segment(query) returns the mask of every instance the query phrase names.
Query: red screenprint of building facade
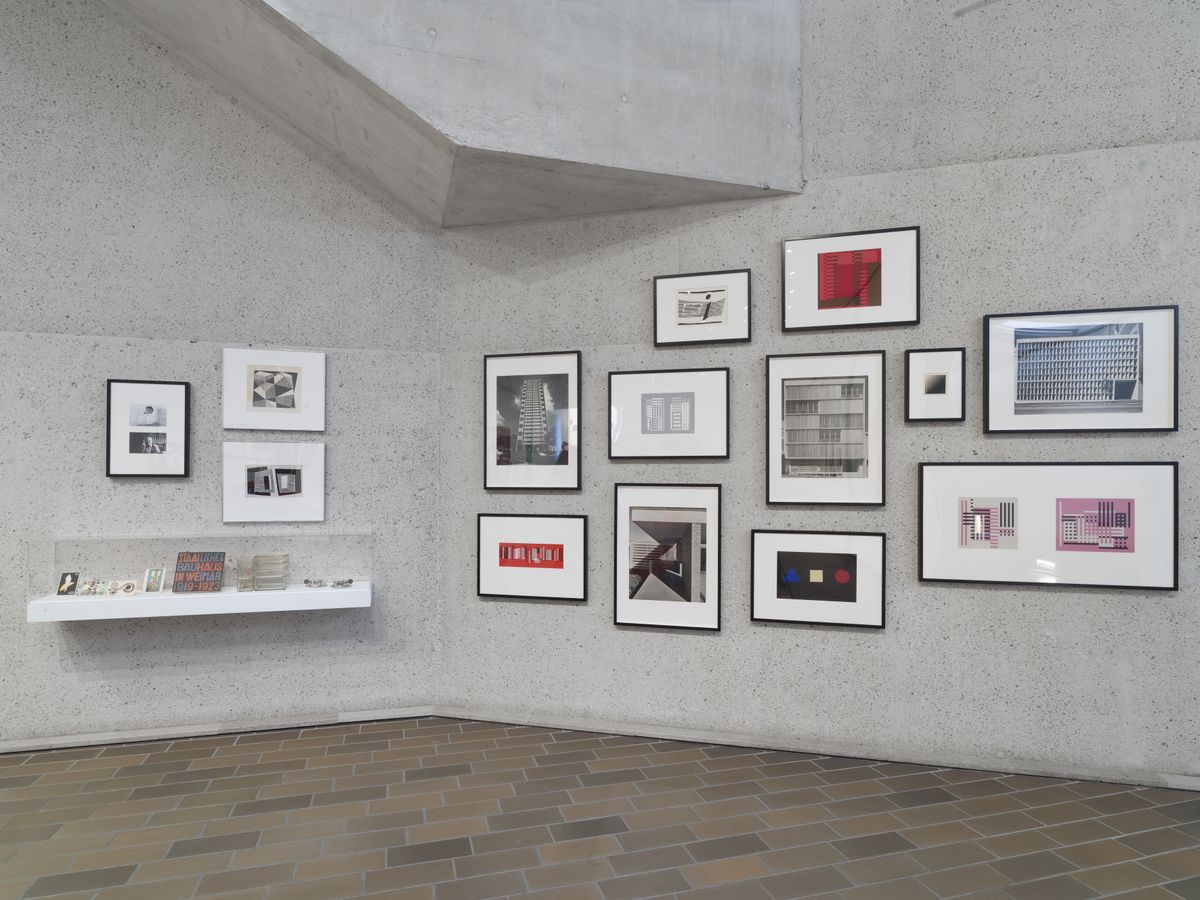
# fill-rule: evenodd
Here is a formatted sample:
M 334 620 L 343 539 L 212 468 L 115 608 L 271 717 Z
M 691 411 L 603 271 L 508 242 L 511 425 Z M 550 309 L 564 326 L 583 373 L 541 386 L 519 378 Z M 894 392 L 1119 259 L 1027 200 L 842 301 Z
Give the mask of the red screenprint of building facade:
M 869 307 L 878 307 L 882 304 L 881 287 L 881 248 L 823 253 L 818 254 L 818 296 L 817 309 L 824 310 Z
M 563 569 L 563 544 L 525 543 L 509 543 L 501 542 L 499 546 L 499 566 L 506 567 L 546 568 Z

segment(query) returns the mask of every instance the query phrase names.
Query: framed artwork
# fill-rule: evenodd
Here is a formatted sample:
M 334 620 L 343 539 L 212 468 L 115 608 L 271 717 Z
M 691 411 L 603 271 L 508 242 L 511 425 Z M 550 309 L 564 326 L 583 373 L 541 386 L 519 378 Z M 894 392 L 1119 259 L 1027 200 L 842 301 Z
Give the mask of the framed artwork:
M 1134 463 L 1061 463 L 924 463 L 919 466 L 919 510 L 918 514 L 919 578 L 925 581 L 978 582 L 1178 590 L 1178 464 L 1174 462 Z
M 966 375 L 965 348 L 954 348 L 905 351 L 905 422 L 960 422 L 965 420 L 965 389 Z
M 609 372 L 609 409 L 610 415 L 609 458 L 729 458 L 729 368 Z
M 576 515 L 481 514 L 477 526 L 477 594 L 481 596 L 516 599 L 539 599 L 585 601 L 587 586 L 587 517 Z
M 883 351 L 768 356 L 766 363 L 767 385 L 767 504 L 829 504 L 884 505 L 884 403 L 885 355 Z
M 256 443 L 224 442 L 223 447 L 223 522 L 246 522 L 324 521 L 325 444 L 316 442 Z
M 837 625 L 874 628 L 884 628 L 885 538 L 884 533 L 751 530 L 751 621 Z
M 655 347 L 744 342 L 749 342 L 751 335 L 750 302 L 750 269 L 738 269 L 654 277 L 653 285 L 655 336 Z
M 579 350 L 553 353 L 489 355 L 484 357 L 485 390 L 484 394 L 485 438 L 484 487 L 492 490 L 580 489 L 580 388 L 581 355 Z
M 1158 306 L 1079 311 L 993 315 L 984 316 L 984 432 L 1174 431 L 1178 429 L 1178 306 Z
M 223 428 L 230 429 L 309 431 L 325 431 L 325 353 L 304 351 L 226 348 L 223 352 L 223 378 L 222 382 Z
M 187 477 L 189 473 L 189 432 L 190 384 L 186 382 L 168 382 L 110 379 L 107 383 L 107 406 L 106 475 L 110 477 L 134 476 Z
M 618 625 L 651 626 L 714 631 L 720 628 L 720 485 L 679 485 L 615 484 L 614 622 Z
M 839 233 L 783 241 L 783 331 L 792 331 L 920 323 L 919 282 L 920 228 L 914 226 L 871 231 Z

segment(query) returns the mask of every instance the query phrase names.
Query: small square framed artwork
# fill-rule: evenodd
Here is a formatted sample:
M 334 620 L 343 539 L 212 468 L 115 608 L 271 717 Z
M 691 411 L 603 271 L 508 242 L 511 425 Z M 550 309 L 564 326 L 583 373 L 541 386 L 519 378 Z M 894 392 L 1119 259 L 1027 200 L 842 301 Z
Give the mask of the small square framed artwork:
M 883 629 L 885 613 L 885 537 L 884 533 L 751 530 L 752 621 L 836 625 Z
M 618 625 L 638 625 L 714 631 L 720 629 L 720 583 L 721 485 L 615 484 L 614 622 Z
M 225 348 L 223 354 L 222 399 L 224 429 L 243 429 L 302 431 L 325 431 L 326 358 L 324 353 L 304 351 Z
M 907 324 L 916 324 L 920 322 L 919 271 L 920 229 L 915 226 L 870 231 L 837 233 L 783 241 L 783 331 L 792 331 Z
M 751 336 L 750 301 L 750 269 L 731 270 L 660 276 L 653 279 L 655 347 L 725 343 L 748 342 Z
M 965 389 L 966 373 L 965 348 L 954 348 L 905 351 L 905 422 L 960 422 L 965 420 Z
M 580 385 L 581 353 L 577 351 L 548 353 L 489 355 L 484 357 L 484 443 L 484 486 L 492 490 L 580 490 Z
M 662 459 L 704 458 L 729 459 L 729 415 L 730 389 L 728 368 L 609 372 L 609 457 Z
M 315 442 L 267 442 L 259 443 L 225 442 L 223 446 L 223 522 L 262 522 L 323 521 L 325 517 L 324 481 L 325 477 L 325 444 Z
M 106 473 L 109 477 L 132 476 L 187 477 L 189 473 L 190 409 L 190 384 L 185 382 L 111 380 L 107 381 L 107 416 Z
M 477 524 L 477 592 L 479 596 L 515 599 L 586 601 L 587 587 L 587 516 L 572 515 L 481 514 Z

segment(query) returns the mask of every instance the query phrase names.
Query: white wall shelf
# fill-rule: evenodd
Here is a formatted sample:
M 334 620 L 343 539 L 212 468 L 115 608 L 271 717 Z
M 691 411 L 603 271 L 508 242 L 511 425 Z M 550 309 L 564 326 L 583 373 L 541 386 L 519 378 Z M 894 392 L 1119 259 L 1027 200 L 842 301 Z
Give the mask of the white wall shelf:
M 48 595 L 31 599 L 27 607 L 27 622 L 49 622 L 251 613 L 370 607 L 372 602 L 371 582 L 357 580 L 346 588 L 308 588 L 301 584 L 289 585 L 285 590 L 242 592 L 230 587 L 214 593 L 141 593 L 126 597 Z

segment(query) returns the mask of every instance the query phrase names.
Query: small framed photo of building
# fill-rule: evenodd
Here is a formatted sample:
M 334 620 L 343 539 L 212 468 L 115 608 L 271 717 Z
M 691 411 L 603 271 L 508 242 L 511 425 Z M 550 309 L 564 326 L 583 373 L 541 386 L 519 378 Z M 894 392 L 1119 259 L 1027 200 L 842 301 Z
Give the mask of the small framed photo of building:
M 1178 306 L 1152 306 L 1080 311 L 992 315 L 984 316 L 984 432 L 1177 431 L 1178 427 Z
M 965 420 L 966 350 L 961 348 L 905 350 L 905 422 L 960 422 Z
M 547 353 L 492 355 L 484 356 L 484 408 L 485 432 L 484 487 L 493 490 L 579 490 L 581 486 L 580 449 L 580 383 L 581 355 L 579 351 Z
M 1178 464 L 1174 462 L 1134 463 L 924 463 L 919 466 L 918 575 L 922 581 L 975 582 L 1166 590 L 1178 590 Z
M 482 597 L 576 601 L 585 601 L 587 592 L 587 516 L 574 515 L 478 514 L 477 594 Z
M 664 459 L 702 458 L 725 459 L 729 458 L 729 413 L 730 389 L 728 368 L 609 372 L 609 457 Z
M 793 331 L 908 324 L 920 322 L 919 269 L 920 228 L 914 226 L 862 232 L 837 233 L 783 241 L 783 288 L 782 295 L 783 331 Z
M 258 443 L 224 442 L 223 449 L 223 522 L 280 522 L 325 521 L 325 444 L 317 442 L 270 442 Z
M 721 485 L 680 485 L 616 484 L 615 493 L 614 622 L 618 625 L 650 626 L 714 631 L 720 628 L 720 571 Z
M 654 343 L 656 347 L 725 343 L 749 342 L 751 334 L 750 303 L 750 269 L 738 269 L 722 271 L 659 276 L 653 279 L 653 292 L 655 335 Z
M 751 530 L 751 621 L 835 625 L 871 628 L 884 628 L 885 540 L 884 533 Z
M 885 355 L 883 351 L 767 356 L 767 420 L 766 453 L 768 504 L 825 504 L 884 505 L 884 411 Z
M 165 382 L 109 379 L 107 383 L 107 415 L 106 474 L 110 477 L 132 476 L 187 477 L 189 473 L 190 409 L 190 384 L 186 382 Z
M 223 428 L 230 429 L 309 431 L 325 431 L 326 358 L 324 353 L 303 351 L 225 348 L 223 352 L 223 375 L 222 386 Z

